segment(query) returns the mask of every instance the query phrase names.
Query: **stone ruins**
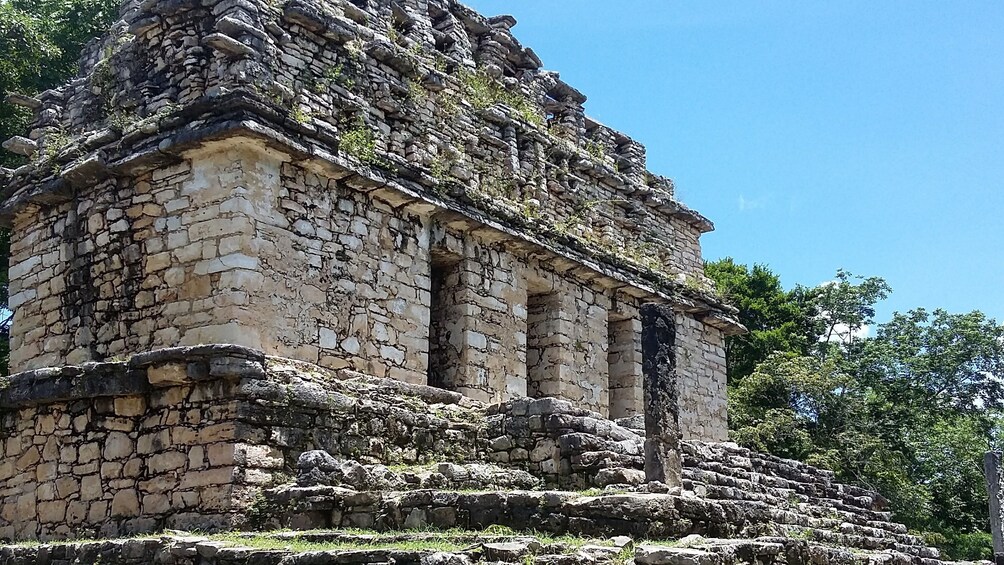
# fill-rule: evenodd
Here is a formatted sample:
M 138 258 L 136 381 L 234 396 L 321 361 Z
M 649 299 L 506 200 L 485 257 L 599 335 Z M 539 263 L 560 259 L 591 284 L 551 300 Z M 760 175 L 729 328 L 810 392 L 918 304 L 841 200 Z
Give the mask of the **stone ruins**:
M 0 389 L 0 539 L 104 538 L 174 529 L 206 531 L 334 528 L 475 530 L 484 528 L 667 540 L 689 536 L 686 548 L 640 544 L 632 555 L 641 564 L 816 563 L 937 563 L 938 553 L 893 521 L 880 495 L 834 482 L 832 473 L 742 449 L 727 441 L 724 337 L 745 331 L 704 275 L 699 239 L 712 223 L 676 200 L 672 182 L 647 171 L 643 145 L 584 115 L 585 97 L 515 39 L 511 16 L 487 18 L 452 0 L 126 0 L 115 28 L 83 53 L 80 76 L 58 90 L 7 99 L 34 112 L 30 131 L 3 144 L 28 158 L 28 165 L 0 172 L 0 219 L 12 228 L 10 280 L 12 375 Z M 451 538 L 485 542 L 479 550 L 436 554 L 381 550 L 303 561 L 290 550 L 247 550 L 207 538 L 180 537 L 0 548 L 0 563 L 468 563 L 472 560 L 554 563 L 615 562 L 634 541 L 573 553 L 514 535 L 456 534 Z M 341 532 L 323 539 L 360 543 L 359 534 Z
M 674 200 L 672 182 L 646 171 L 644 146 L 584 115 L 582 94 L 560 80 L 512 36 L 510 17 L 487 19 L 454 2 L 193 1 L 127 3 L 125 22 L 85 56 L 82 76 L 62 89 L 20 102 L 37 112 L 30 134 L 6 144 L 32 157 L 31 164 L 7 174 L 2 213 L 13 230 L 10 277 L 12 371 L 114 359 L 161 347 L 231 343 L 332 368 L 446 388 L 489 403 L 524 397 L 559 397 L 616 419 L 641 412 L 640 304 L 670 303 L 676 312 L 681 378 L 680 400 L 685 438 L 726 440 L 724 335 L 742 331 L 731 308 L 715 297 L 704 274 L 698 237 L 713 228 L 708 220 Z

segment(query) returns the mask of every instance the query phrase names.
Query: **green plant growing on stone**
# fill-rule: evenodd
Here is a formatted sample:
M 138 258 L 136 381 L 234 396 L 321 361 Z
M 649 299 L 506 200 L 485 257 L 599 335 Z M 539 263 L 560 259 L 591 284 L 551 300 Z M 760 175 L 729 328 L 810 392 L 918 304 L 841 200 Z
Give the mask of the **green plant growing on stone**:
M 544 122 L 540 108 L 527 97 L 521 93 L 514 93 L 507 89 L 501 82 L 479 69 L 475 71 L 464 70 L 459 73 L 459 77 L 463 90 L 464 97 L 478 110 L 484 110 L 496 104 L 502 104 L 514 110 L 519 117 L 524 121 L 538 127 L 543 127 Z
M 376 147 L 376 135 L 370 127 L 360 117 L 352 128 L 347 130 L 342 134 L 339 146 L 341 150 L 366 164 L 389 167 L 389 163 L 378 155 Z
M 393 23 L 389 23 L 387 27 L 386 34 L 389 40 L 393 43 L 398 43 L 401 38 L 400 32 L 394 27 Z
M 89 80 L 92 90 L 97 90 L 101 105 L 100 110 L 103 116 L 109 116 L 115 111 L 113 89 L 114 91 L 115 74 L 112 68 L 110 57 L 105 57 L 96 63 L 90 75 Z
M 683 281 L 683 287 L 690 292 L 698 294 L 709 294 L 713 296 L 718 296 L 717 291 L 714 286 L 710 286 L 705 282 L 699 278 L 691 274 L 687 274 Z
M 290 116 L 294 121 L 301 125 L 306 124 L 312 119 L 312 115 L 310 111 L 304 110 L 302 106 L 297 105 L 296 107 L 291 110 Z
M 448 72 L 448 65 L 446 57 L 442 53 L 437 53 L 434 59 L 433 64 L 433 68 L 437 71 L 444 73 Z
M 246 526 L 256 530 L 267 530 L 273 518 L 275 518 L 281 509 L 278 505 L 268 500 L 263 493 L 259 491 L 245 512 Z
M 634 545 L 630 544 L 623 547 L 614 559 L 615 563 L 626 565 L 633 562 L 635 555 Z
M 126 128 L 138 121 L 138 116 L 134 113 L 119 109 L 113 111 L 108 118 L 108 122 L 111 127 L 121 132 L 124 132 Z
M 450 169 L 450 164 L 446 158 L 441 154 L 438 154 L 434 156 L 429 165 L 429 175 L 436 180 L 441 183 L 447 180 L 447 176 Z
M 572 214 L 554 225 L 554 229 L 560 234 L 566 234 L 575 226 L 592 217 L 595 210 L 600 204 L 609 203 L 627 202 L 623 199 L 593 199 L 583 201 L 577 204 Z
M 532 198 L 522 201 L 521 211 L 524 218 L 528 220 L 533 221 L 540 219 L 541 215 L 540 203 L 535 199 Z
M 812 540 L 814 536 L 812 529 L 808 527 L 801 527 L 799 528 L 791 529 L 786 532 L 787 537 L 794 539 L 805 540 Z
M 350 75 L 344 61 L 337 64 L 326 67 L 323 73 L 320 77 L 316 77 L 310 82 L 311 86 L 311 90 L 318 94 L 322 93 L 333 85 L 337 85 L 351 91 L 355 86 L 355 81 Z
M 593 157 L 598 160 L 602 161 L 606 159 L 606 154 L 602 145 L 598 142 L 594 140 L 587 140 L 585 147 L 586 151 Z
M 424 46 L 420 43 L 416 41 L 409 46 L 407 50 L 410 54 L 416 57 L 420 57 L 424 55 L 425 51 Z
M 406 79 L 406 84 L 408 91 L 408 98 L 415 102 L 423 102 L 428 99 L 428 93 L 425 87 L 421 83 L 411 78 Z
M 655 245 L 649 241 L 639 243 L 635 242 L 625 241 L 622 245 L 621 253 L 624 258 L 638 265 L 653 271 L 657 272 L 666 273 Z
M 436 107 L 442 110 L 443 114 L 449 117 L 454 118 L 460 114 L 460 107 L 457 102 L 455 97 L 448 91 L 443 91 L 445 92 L 438 93 L 436 99 Z
M 60 175 L 62 168 L 57 161 L 58 155 L 73 141 L 66 131 L 60 127 L 50 132 L 45 136 L 43 150 L 40 154 L 43 162 L 47 164 L 49 172 L 54 175 Z
M 352 59 L 358 61 L 362 59 L 364 53 L 361 41 L 359 40 L 352 40 L 344 44 L 344 47 L 348 56 Z

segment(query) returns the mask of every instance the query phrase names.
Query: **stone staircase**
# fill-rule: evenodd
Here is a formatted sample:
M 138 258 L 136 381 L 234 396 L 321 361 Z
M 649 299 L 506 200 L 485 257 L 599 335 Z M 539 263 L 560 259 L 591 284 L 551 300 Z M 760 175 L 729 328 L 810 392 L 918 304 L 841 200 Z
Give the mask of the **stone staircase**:
M 934 565 L 941 555 L 893 520 L 883 496 L 865 489 L 838 483 L 833 473 L 806 464 L 758 453 L 727 443 L 683 442 L 683 489 L 645 483 L 643 471 L 643 439 L 638 418 L 613 422 L 555 399 L 524 399 L 486 408 L 484 454 L 495 464 L 434 464 L 395 473 L 382 466 L 339 461 L 306 452 L 299 462 L 299 482 L 267 490 L 267 520 L 255 527 L 290 527 L 296 529 L 361 527 L 385 531 L 421 528 L 476 529 L 499 525 L 521 530 L 529 528 L 558 535 L 609 536 L 625 535 L 638 539 L 679 539 L 688 536 L 736 541 L 766 538 L 785 543 L 802 541 L 817 547 L 843 547 L 845 551 L 879 553 L 886 560 Z M 317 462 L 324 460 L 329 471 L 320 471 Z
M 54 546 L 0 548 L 0 564 L 90 562 L 99 553 L 103 563 L 221 564 L 410 563 L 425 565 L 480 563 L 589 564 L 696 565 L 941 565 L 939 553 L 895 523 L 880 494 L 838 483 L 831 472 L 724 443 L 683 442 L 683 483 L 680 488 L 644 481 L 642 434 L 639 418 L 613 422 L 555 399 L 522 399 L 488 407 L 442 391 L 351 374 L 328 384 L 293 366 L 271 364 L 278 385 L 265 401 L 289 399 L 289 414 L 311 416 L 277 423 L 269 429 L 287 441 L 275 449 L 273 482 L 244 513 L 247 540 L 267 547 L 244 548 L 241 541 L 181 537 Z M 459 536 L 467 540 L 449 553 L 408 548 L 416 536 Z M 344 442 L 355 434 L 381 439 L 382 448 L 357 451 Z M 600 545 L 588 550 L 554 547 L 543 539 L 565 537 Z M 295 547 L 305 539 L 334 542 L 339 548 L 304 552 Z M 359 536 L 382 536 L 379 548 Z M 406 540 L 405 547 L 394 547 L 389 538 Z M 412 436 L 426 437 L 418 450 Z M 329 422 L 322 435 L 315 424 Z M 496 536 L 501 526 L 512 534 Z M 261 534 L 279 529 L 295 531 Z
M 884 509 L 888 503 L 880 494 L 858 487 L 837 483 L 833 473 L 798 462 L 759 453 L 729 443 L 715 444 L 683 442 L 684 487 L 710 500 L 728 501 L 762 509 L 788 537 L 800 537 L 820 542 L 871 550 L 892 550 L 927 559 L 938 559 L 938 550 L 926 546 L 921 538 L 908 534 L 905 525 L 892 522 L 892 514 Z

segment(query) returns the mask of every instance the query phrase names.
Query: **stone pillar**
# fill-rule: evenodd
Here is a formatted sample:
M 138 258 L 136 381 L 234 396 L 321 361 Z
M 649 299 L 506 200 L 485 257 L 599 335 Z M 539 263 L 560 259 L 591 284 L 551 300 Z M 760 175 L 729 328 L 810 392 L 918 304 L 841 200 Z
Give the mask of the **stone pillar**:
M 609 410 L 610 418 L 615 419 L 628 417 L 644 413 L 643 381 L 641 341 L 641 321 L 636 311 L 635 317 L 609 322 L 608 329 Z
M 488 403 L 502 402 L 510 398 L 526 396 L 526 295 L 512 258 L 508 253 L 488 253 L 478 242 L 466 241 L 459 267 L 459 278 L 451 300 L 450 318 L 447 324 L 450 346 L 456 350 L 456 364 L 449 372 L 447 386 L 471 398 Z
M 646 436 L 645 445 L 645 472 L 647 481 L 659 481 L 671 486 L 680 486 L 682 468 L 679 448 L 680 434 L 678 416 L 676 361 L 674 353 L 675 345 L 675 314 L 669 306 L 657 304 L 644 304 L 641 310 L 642 324 L 642 352 L 644 383 L 644 403 Z
M 985 456 L 985 474 L 989 504 L 990 527 L 993 538 L 994 561 L 998 565 L 1004 565 L 1004 468 L 1002 468 L 1002 452 L 987 452 Z

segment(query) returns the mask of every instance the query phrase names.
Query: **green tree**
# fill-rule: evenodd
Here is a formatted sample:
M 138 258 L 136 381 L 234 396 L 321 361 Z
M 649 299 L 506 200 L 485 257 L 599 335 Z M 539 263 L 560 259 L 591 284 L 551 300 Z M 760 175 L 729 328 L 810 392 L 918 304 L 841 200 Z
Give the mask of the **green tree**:
M 840 480 L 876 490 L 888 498 L 896 518 L 956 559 L 989 558 L 990 546 L 982 456 L 987 448 L 1000 447 L 1004 392 L 1004 327 L 978 311 L 962 314 L 916 309 L 877 326 L 873 337 L 862 336 L 860 330 L 875 323 L 875 305 L 891 291 L 879 277 L 862 278 L 840 270 L 835 281 L 803 294 L 809 304 L 801 309 L 807 319 L 793 325 L 810 328 L 802 337 L 807 349 L 777 347 L 779 352 L 760 358 L 748 376 L 730 383 L 730 437 L 746 446 L 832 469 Z M 781 284 L 750 284 L 750 269 L 726 263 L 727 282 L 738 287 L 739 305 L 752 305 L 756 312 L 743 318 L 761 324 L 752 326 L 768 335 L 784 325 L 757 313 L 779 298 Z
M 733 439 L 743 445 L 780 456 L 803 460 L 810 460 L 833 446 L 848 421 L 857 415 L 863 406 L 852 390 L 852 380 L 847 374 L 841 373 L 834 362 L 820 362 L 817 358 L 778 352 L 772 355 L 758 365 L 754 372 L 729 391 L 730 424 Z
M 835 280 L 818 286 L 813 294 L 813 300 L 817 309 L 815 323 L 819 339 L 817 353 L 820 357 L 825 358 L 834 353 L 844 353 L 845 357 L 857 351 L 857 337 L 864 328 L 874 323 L 875 309 L 876 304 L 887 297 L 891 289 L 884 279 L 877 277 L 860 277 L 841 269 L 837 271 Z
M 726 341 L 727 369 L 729 383 L 737 383 L 753 372 L 757 365 L 777 351 L 793 353 L 800 355 L 808 354 L 817 340 L 813 291 L 800 287 L 788 292 L 783 289 L 779 277 L 763 265 L 754 265 L 751 269 L 729 258 L 705 264 L 705 272 L 715 283 L 719 291 L 740 310 L 739 319 L 750 330 L 747 334 L 729 337 Z
M 876 338 L 869 341 L 861 361 L 861 375 L 875 386 L 882 386 L 893 399 L 929 410 L 980 413 L 1004 407 L 1004 327 L 977 311 L 964 314 L 952 314 L 940 309 L 929 312 L 924 309 L 916 309 L 904 314 L 896 313 L 890 321 L 880 326 Z

